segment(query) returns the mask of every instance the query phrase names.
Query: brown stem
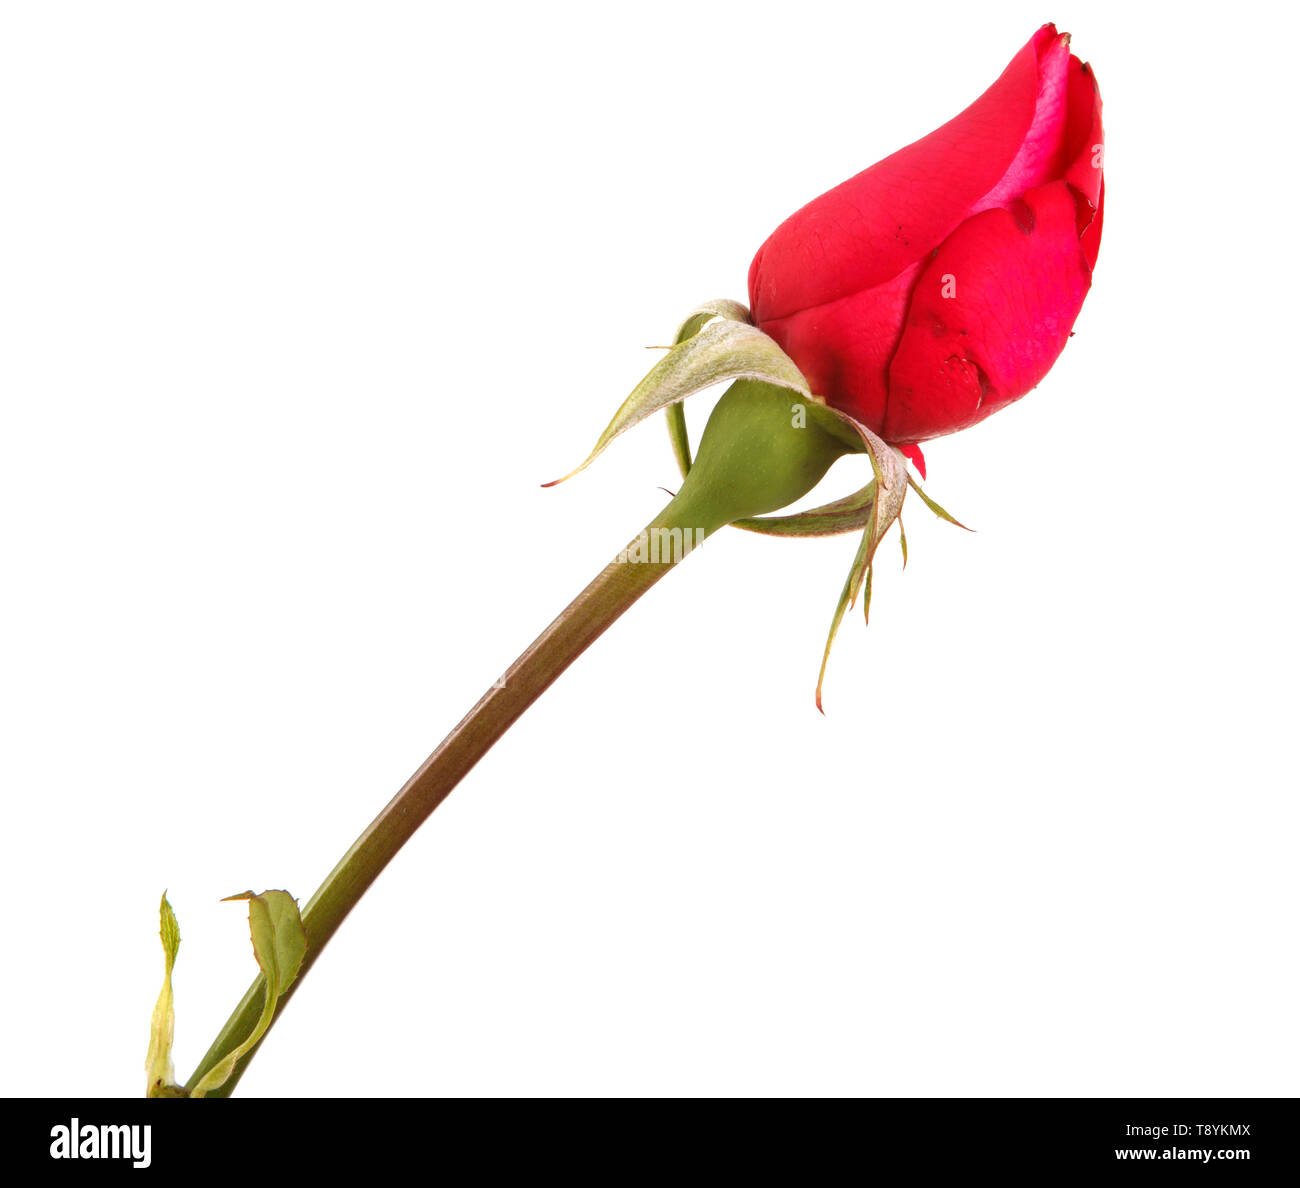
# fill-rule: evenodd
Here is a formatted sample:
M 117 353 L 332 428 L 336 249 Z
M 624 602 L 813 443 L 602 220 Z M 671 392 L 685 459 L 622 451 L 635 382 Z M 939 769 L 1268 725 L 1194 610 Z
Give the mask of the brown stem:
M 358 838 L 309 901 L 302 913 L 309 944 L 300 972 L 277 1006 L 276 1018 L 336 930 L 382 870 L 466 774 L 553 681 L 624 612 L 680 560 L 683 553 L 665 547 L 666 559 L 612 561 L 528 648 L 458 724 Z M 260 976 L 251 986 L 190 1078 L 187 1088 L 192 1089 L 209 1069 L 251 1033 L 265 1004 L 265 980 Z M 683 523 L 676 500 L 637 540 L 667 540 L 658 529 L 693 531 Z M 228 1097 L 261 1045 L 260 1041 L 237 1065 L 230 1079 L 206 1096 Z M 721 525 L 708 524 L 693 530 L 705 536 Z
M 687 539 L 692 546 L 724 525 L 786 507 L 813 488 L 836 458 L 861 445 L 857 437 L 835 423 L 827 431 L 817 405 L 792 405 L 789 390 L 745 380 L 733 384 L 714 409 L 700 444 L 699 454 L 676 497 L 633 543 L 654 541 L 663 545 L 647 557 L 639 551 L 606 567 L 527 650 L 457 726 L 357 840 L 302 911 L 309 944 L 298 977 L 277 1005 L 277 1014 L 353 906 L 407 840 L 505 731 L 586 648 L 684 556 Z M 187 1087 L 192 1089 L 211 1067 L 251 1034 L 265 1003 L 265 982 L 260 978 L 250 988 L 199 1065 Z M 228 1096 L 257 1050 L 256 1046 L 241 1060 L 230 1080 L 209 1095 Z M 810 420 L 790 415 L 799 409 L 808 413 Z

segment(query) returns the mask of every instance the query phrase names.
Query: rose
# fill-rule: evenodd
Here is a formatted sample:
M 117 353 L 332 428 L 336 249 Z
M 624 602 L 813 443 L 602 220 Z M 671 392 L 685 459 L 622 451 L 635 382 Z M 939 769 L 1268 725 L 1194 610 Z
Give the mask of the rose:
M 816 199 L 783 222 L 758 251 L 748 275 L 754 321 L 780 344 L 807 377 L 812 390 L 918 460 L 916 443 L 970 426 L 1036 387 L 1062 351 L 1089 287 L 1101 232 L 1103 205 L 1101 101 L 1091 68 L 1069 53 L 1069 38 L 1049 24 L 1040 29 L 984 94 L 953 120 Z

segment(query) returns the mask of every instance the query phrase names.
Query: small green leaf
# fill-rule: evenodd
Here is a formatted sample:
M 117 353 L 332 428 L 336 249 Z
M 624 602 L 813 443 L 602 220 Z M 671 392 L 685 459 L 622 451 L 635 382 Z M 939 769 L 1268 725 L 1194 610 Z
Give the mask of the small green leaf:
M 270 1025 L 278 1002 L 297 976 L 307 949 L 307 938 L 295 899 L 284 890 L 271 890 L 258 895 L 250 891 L 228 897 L 222 902 L 248 900 L 250 930 L 255 956 L 266 982 L 266 998 L 262 1014 L 253 1030 L 246 1039 L 214 1065 L 195 1087 L 190 1096 L 200 1099 L 229 1080 L 239 1060 L 255 1046 Z
M 898 520 L 903 567 L 905 569 L 907 565 L 908 557 L 907 541 L 902 518 L 900 513 Z
M 718 383 L 748 378 L 791 390 L 809 401 L 813 400 L 802 374 L 774 340 L 749 323 L 725 319 L 711 322 L 672 349 L 660 360 L 628 397 L 599 438 L 587 459 L 567 475 L 544 485 L 553 486 L 586 468 L 614 439 L 650 415 Z
M 165 968 L 163 984 L 152 1014 L 149 1045 L 146 1059 L 147 1083 L 147 1097 L 174 1096 L 175 1077 L 171 1051 L 174 1037 L 174 1008 L 172 984 L 172 974 L 181 939 L 177 919 L 164 891 L 160 904 L 160 936 L 164 950 Z
M 249 904 L 250 931 L 256 959 L 269 984 L 276 986 L 277 996 L 285 993 L 296 977 L 306 951 L 307 939 L 295 898 L 282 890 L 269 890 L 257 896 L 250 891 L 228 897 L 222 902 L 247 900 Z

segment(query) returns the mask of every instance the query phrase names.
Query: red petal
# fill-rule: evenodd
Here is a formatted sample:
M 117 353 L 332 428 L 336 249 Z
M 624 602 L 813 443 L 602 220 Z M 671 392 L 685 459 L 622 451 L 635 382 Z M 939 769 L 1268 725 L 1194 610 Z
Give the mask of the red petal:
M 901 336 L 912 288 L 923 267 L 918 263 L 884 285 L 850 294 L 840 300 L 798 312 L 786 318 L 764 323 L 762 328 L 794 359 L 814 392 L 858 419 L 878 434 L 883 432 L 888 388 L 888 368 Z
M 1049 25 L 1038 31 L 1034 43 L 1038 52 L 1039 81 L 1033 120 L 1013 162 L 994 188 L 976 205 L 971 214 L 1007 204 L 1021 197 L 1029 190 L 1059 178 L 1067 162 L 1067 133 L 1071 99 L 1069 87 L 1071 66 L 1079 63 L 1069 52 L 1069 34 L 1056 36 L 1054 27 Z
M 1040 86 L 1039 54 L 1057 37 L 1054 26 L 1044 26 L 1015 57 L 994 84 L 962 113 L 924 138 L 895 153 L 813 201 L 785 221 L 762 246 L 751 265 L 749 283 L 751 309 L 760 324 L 837 300 L 888 281 L 920 260 L 959 226 L 1012 167 L 1034 121 Z
M 1067 150 L 1071 160 L 1064 177 L 1081 196 L 1081 208 L 1079 214 L 1080 242 L 1090 269 L 1095 266 L 1100 242 L 1104 208 L 1104 132 L 1102 122 L 1102 103 L 1095 76 L 1090 66 L 1073 60 L 1072 64 L 1070 100 L 1070 124 L 1067 130 Z
M 890 368 L 890 385 L 883 437 L 896 444 L 924 440 L 967 427 L 1028 392 L 1043 378 L 1065 345 L 1091 281 L 1091 271 L 1078 237 L 1075 195 L 1068 184 L 1060 180 L 1030 192 L 1010 210 L 989 210 L 967 221 L 946 241 L 917 282 L 900 345 Z
M 1097 207 L 1095 213 L 1080 237 L 1080 243 L 1086 260 L 1090 269 L 1094 268 L 1098 253 L 1103 221 L 1105 188 L 1103 179 L 1100 189 Z
M 1102 103 L 1095 77 L 1090 66 L 1071 58 L 1069 84 L 1069 119 L 1066 131 L 1066 165 L 1063 177 L 1080 192 L 1094 208 L 1099 207 L 1103 175 L 1104 137 L 1102 122 Z
M 923 480 L 927 478 L 926 467 L 924 456 L 919 445 L 915 444 L 899 446 L 901 453 L 915 465 Z

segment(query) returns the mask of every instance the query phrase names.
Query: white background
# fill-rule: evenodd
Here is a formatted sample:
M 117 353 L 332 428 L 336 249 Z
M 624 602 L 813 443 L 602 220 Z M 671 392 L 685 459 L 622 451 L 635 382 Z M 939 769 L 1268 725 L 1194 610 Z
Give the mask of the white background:
M 0 38 L 0 399 L 5 940 L 3 1093 L 140 1094 L 149 1015 L 162 973 L 155 904 L 168 887 L 185 935 L 176 977 L 178 1072 L 186 1076 L 255 972 L 241 909 L 221 895 L 283 885 L 305 900 L 353 838 L 491 681 L 658 507 L 677 478 L 662 425 L 647 423 L 567 486 L 539 487 L 574 464 L 694 302 L 744 293 L 753 250 L 799 204 L 954 115 L 988 85 L 1041 22 L 1054 17 L 1097 71 L 1106 104 L 1108 212 L 1096 283 L 1066 353 L 1036 393 L 971 431 L 929 446 L 930 491 L 979 532 L 966 535 L 909 503 L 907 573 L 884 545 L 869 630 L 851 616 L 832 660 L 823 718 L 812 702 L 819 651 L 855 543 L 720 535 L 617 624 L 485 759 L 380 879 L 308 977 L 240 1087 L 248 1094 L 1293 1094 L 1298 1092 L 1294 562 L 1295 300 L 1291 16 L 1202 25 L 1180 6 L 1072 5 L 673 4 L 645 5 L 77 4 L 5 6 Z M 861 458 L 835 467 L 823 495 L 864 482 Z

